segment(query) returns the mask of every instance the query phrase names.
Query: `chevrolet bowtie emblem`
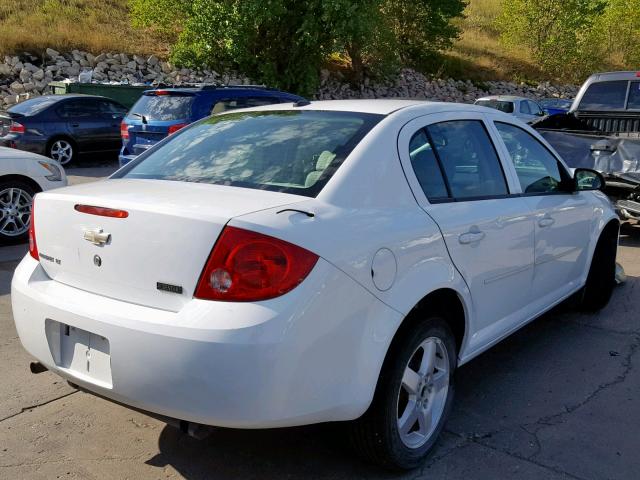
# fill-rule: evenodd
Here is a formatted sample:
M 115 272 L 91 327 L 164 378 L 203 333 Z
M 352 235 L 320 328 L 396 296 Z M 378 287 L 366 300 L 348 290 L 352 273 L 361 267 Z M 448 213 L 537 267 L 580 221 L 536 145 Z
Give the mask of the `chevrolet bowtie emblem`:
M 83 238 L 88 241 L 96 245 L 101 246 L 107 243 L 110 239 L 110 234 L 105 232 L 101 229 L 93 229 L 91 230 L 84 230 Z

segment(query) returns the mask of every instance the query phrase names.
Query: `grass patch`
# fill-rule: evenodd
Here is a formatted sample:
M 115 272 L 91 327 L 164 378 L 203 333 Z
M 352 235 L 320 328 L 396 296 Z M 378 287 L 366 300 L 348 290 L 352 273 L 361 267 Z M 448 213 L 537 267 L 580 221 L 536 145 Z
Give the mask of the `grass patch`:
M 132 53 L 165 55 L 169 49 L 150 33 L 134 29 L 131 25 L 127 0 L 0 0 L 0 54 L 17 53 L 25 51 L 35 54 L 41 53 L 48 47 L 61 51 L 78 49 L 95 53 L 114 51 Z

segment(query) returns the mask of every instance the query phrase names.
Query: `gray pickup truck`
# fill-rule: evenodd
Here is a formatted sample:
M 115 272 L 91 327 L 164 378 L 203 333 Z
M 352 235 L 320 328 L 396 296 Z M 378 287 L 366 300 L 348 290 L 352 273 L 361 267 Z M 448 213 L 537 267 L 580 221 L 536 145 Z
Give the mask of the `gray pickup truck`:
M 532 124 L 562 156 L 571 168 L 584 167 L 594 169 L 602 173 L 606 181 L 606 192 L 615 203 L 618 213 L 622 219 L 640 220 L 640 72 L 612 72 L 592 75 L 582 86 L 568 113 L 548 116 Z

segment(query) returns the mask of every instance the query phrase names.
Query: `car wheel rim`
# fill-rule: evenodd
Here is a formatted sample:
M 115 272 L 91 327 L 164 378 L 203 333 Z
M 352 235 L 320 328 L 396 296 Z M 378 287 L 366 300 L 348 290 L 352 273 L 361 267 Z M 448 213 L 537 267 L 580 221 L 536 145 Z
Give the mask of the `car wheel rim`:
M 63 165 L 67 163 L 71 160 L 73 154 L 73 150 L 71 145 L 68 141 L 62 140 L 58 140 L 52 144 L 50 151 L 50 156 L 61 164 Z
M 19 188 L 8 188 L 0 191 L 0 211 L 2 215 L 0 222 L 0 234 L 11 237 L 19 236 L 27 232 L 30 223 L 33 199 L 29 193 Z
M 449 388 L 449 361 L 446 347 L 442 341 L 435 337 L 429 337 L 420 344 L 411 356 L 405 368 L 397 399 L 397 425 L 401 440 L 405 446 L 415 449 L 419 448 L 429 441 L 437 427 L 445 409 Z

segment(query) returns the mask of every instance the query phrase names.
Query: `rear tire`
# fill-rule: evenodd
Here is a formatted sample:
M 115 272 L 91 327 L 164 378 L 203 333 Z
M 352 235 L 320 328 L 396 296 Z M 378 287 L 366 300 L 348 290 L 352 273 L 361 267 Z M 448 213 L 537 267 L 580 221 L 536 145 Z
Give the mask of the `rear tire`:
M 597 311 L 605 307 L 608 303 L 611 297 L 615 283 L 616 259 L 618 240 L 618 236 L 613 234 L 609 231 L 604 231 L 598 241 L 593 256 L 586 283 L 583 289 L 582 294 L 581 309 L 587 311 Z
M 399 336 L 392 344 L 385 360 L 371 406 L 363 416 L 351 423 L 350 428 L 351 443 L 357 452 L 368 461 L 393 469 L 406 470 L 418 467 L 427 457 L 434 446 L 450 412 L 454 394 L 454 377 L 457 355 L 454 337 L 444 317 L 433 315 Z M 430 357 L 434 368 L 427 366 Z
M 57 137 L 50 141 L 47 148 L 47 156 L 58 162 L 61 165 L 66 166 L 75 160 L 77 152 L 76 153 L 77 148 L 74 142 L 68 138 L 64 137 Z
M 28 239 L 28 230 L 31 220 L 33 202 L 33 198 L 36 193 L 33 187 L 26 183 L 16 180 L 7 180 L 0 183 L 0 244 L 7 245 L 23 243 Z

